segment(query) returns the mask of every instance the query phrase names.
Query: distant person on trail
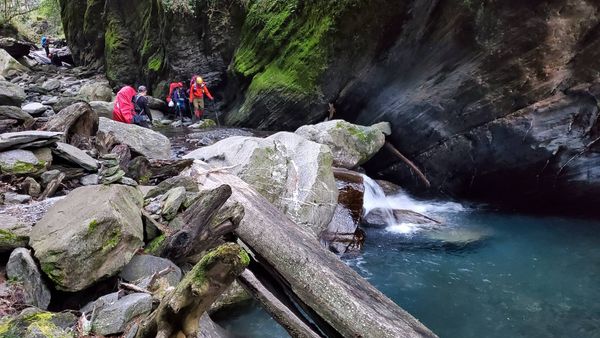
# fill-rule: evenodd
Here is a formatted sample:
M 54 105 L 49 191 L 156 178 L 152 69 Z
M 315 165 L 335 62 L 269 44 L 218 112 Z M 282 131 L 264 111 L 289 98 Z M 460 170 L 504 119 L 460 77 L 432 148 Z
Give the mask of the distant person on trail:
M 169 107 L 173 109 L 177 117 L 183 122 L 183 115 L 186 109 L 186 94 L 183 82 L 174 82 L 169 85 L 170 90 L 168 95 L 167 100 Z
M 191 81 L 190 88 L 189 101 L 193 104 L 194 110 L 194 114 L 196 119 L 200 119 L 203 115 L 205 106 L 204 103 L 204 95 L 208 96 L 211 101 L 214 99 L 203 80 L 200 76 L 194 76 Z
M 133 118 L 133 123 L 141 126 L 146 128 L 150 128 L 152 124 L 152 116 L 150 110 L 148 106 L 147 89 L 144 85 L 138 87 L 138 93 L 133 99 L 135 114 Z
M 51 58 L 49 47 L 50 43 L 50 39 L 45 36 L 42 36 L 41 40 L 41 44 L 42 48 L 45 50 L 47 58 Z
M 135 114 L 135 109 L 133 101 L 134 96 L 136 95 L 136 91 L 133 87 L 126 85 L 117 93 L 113 111 L 113 120 L 120 122 L 129 124 L 133 123 L 133 118 Z

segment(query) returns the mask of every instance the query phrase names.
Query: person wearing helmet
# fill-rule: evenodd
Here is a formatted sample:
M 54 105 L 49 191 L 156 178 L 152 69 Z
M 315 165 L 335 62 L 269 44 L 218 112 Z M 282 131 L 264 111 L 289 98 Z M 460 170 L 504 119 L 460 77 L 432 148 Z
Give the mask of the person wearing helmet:
M 192 80 L 190 88 L 190 92 L 189 99 L 193 105 L 194 109 L 194 114 L 197 119 L 201 118 L 204 112 L 204 95 L 206 95 L 210 100 L 214 100 L 205 83 L 200 76 L 195 76 Z

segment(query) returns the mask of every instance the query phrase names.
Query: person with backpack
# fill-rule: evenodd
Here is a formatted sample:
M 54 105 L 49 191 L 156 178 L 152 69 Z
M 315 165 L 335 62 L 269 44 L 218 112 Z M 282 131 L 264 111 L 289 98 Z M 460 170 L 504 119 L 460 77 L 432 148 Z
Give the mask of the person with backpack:
M 50 43 L 50 39 L 45 36 L 42 36 L 41 41 L 41 45 L 44 50 L 45 50 L 46 54 L 46 55 L 49 59 L 51 57 L 49 47 Z
M 177 117 L 183 122 L 183 115 L 186 109 L 186 93 L 183 82 L 174 82 L 169 85 L 170 90 L 167 98 L 168 106 L 174 110 Z
M 194 110 L 194 114 L 197 119 L 201 118 L 204 112 L 205 105 L 204 104 L 204 94 L 212 101 L 214 99 L 203 80 L 200 76 L 194 76 L 191 81 L 190 88 L 189 101 L 193 104 Z
M 138 87 L 138 92 L 133 99 L 135 114 L 133 117 L 133 123 L 146 128 L 150 128 L 152 124 L 152 116 L 150 110 L 148 106 L 147 89 L 144 85 Z
M 113 111 L 113 120 L 124 123 L 130 124 L 133 122 L 133 118 L 135 114 L 135 110 L 134 106 L 133 99 L 136 94 L 136 90 L 132 87 L 128 85 L 126 85 L 118 91 L 115 101 Z

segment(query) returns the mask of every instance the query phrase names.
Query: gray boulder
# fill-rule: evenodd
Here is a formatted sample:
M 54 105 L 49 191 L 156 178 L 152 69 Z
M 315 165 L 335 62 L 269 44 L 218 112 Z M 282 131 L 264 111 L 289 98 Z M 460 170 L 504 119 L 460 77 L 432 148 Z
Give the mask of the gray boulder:
M 22 204 L 27 203 L 31 200 L 31 196 L 22 194 L 19 194 L 11 192 L 8 192 L 4 194 L 4 200 L 5 204 Z
M 115 275 L 128 263 L 135 253 L 143 244 L 143 226 L 141 216 L 141 209 L 143 201 L 141 194 L 136 188 L 120 185 L 101 186 L 97 185 L 78 188 L 54 205 L 35 226 L 31 234 L 30 244 L 45 273 L 55 284 L 58 289 L 73 292 L 82 290 L 99 280 Z
M 0 49 L 3 49 L 14 58 L 18 58 L 23 57 L 29 55 L 32 44 L 25 41 L 20 40 L 10 37 L 0 37 Z
M 300 127 L 295 133 L 309 140 L 329 146 L 332 152 L 334 160 L 334 166 L 351 169 L 366 162 L 382 148 L 385 143 L 384 124 L 369 127 L 352 124 L 343 120 L 333 120 L 313 125 L 308 125 Z
M 92 331 L 99 335 L 109 335 L 122 333 L 129 322 L 138 316 L 149 313 L 152 309 L 152 296 L 145 293 L 135 293 L 126 296 L 102 307 L 97 312 L 96 317 L 92 324 Z
M 15 175 L 35 174 L 39 173 L 45 169 L 46 165 L 45 161 L 41 161 L 36 157 L 34 153 L 28 150 L 17 149 L 3 152 L 0 152 L 0 173 L 4 174 Z
M 119 276 L 123 279 L 130 282 L 135 282 L 150 278 L 157 272 L 170 268 L 173 270 L 163 277 L 171 286 L 176 286 L 181 281 L 182 275 L 181 269 L 170 260 L 150 255 L 135 255 L 132 259 L 123 269 Z
M 208 119 L 204 119 L 200 121 L 189 126 L 189 128 L 194 129 L 202 129 L 213 128 L 217 126 L 216 122 L 214 120 Z
M 17 85 L 10 82 L 4 81 L 0 81 L 0 105 L 16 106 L 20 107 L 25 100 L 26 96 L 25 92 L 22 88 Z
M 112 133 L 118 143 L 124 144 L 128 146 L 134 151 L 149 158 L 158 159 L 169 159 L 171 156 L 171 143 L 167 137 L 150 129 L 144 128 L 136 125 L 117 122 L 106 118 L 100 118 L 99 131 L 107 134 Z
M 43 187 L 44 186 L 45 186 L 49 183 L 55 179 L 59 176 L 61 172 L 59 170 L 53 169 L 55 170 L 50 170 L 45 172 L 40 175 Z
M 6 271 L 8 278 L 19 281 L 22 285 L 25 292 L 25 303 L 42 309 L 47 309 L 51 299 L 51 293 L 43 280 L 41 273 L 32 256 L 30 250 L 23 248 L 18 248 L 13 251 L 6 266 Z
M 35 103 L 30 103 L 23 106 L 22 109 L 27 113 L 31 115 L 39 115 L 43 113 L 51 107 L 49 107 L 44 105 L 40 103 L 34 102 Z
M 147 96 L 148 100 L 148 104 L 149 108 L 153 110 L 157 110 L 163 112 L 168 112 L 168 106 L 166 102 L 160 99 L 152 97 L 153 96 Z
M 0 214 L 0 253 L 9 252 L 17 248 L 27 246 L 29 241 L 29 235 L 31 231 L 31 226 L 19 221 L 16 217 L 4 214 Z
M 59 80 L 55 79 L 49 79 L 42 84 L 42 88 L 43 88 L 48 91 L 52 91 L 60 89 L 61 85 L 61 83 Z
M 84 151 L 78 148 L 62 142 L 57 142 L 56 147 L 52 150 L 56 155 L 66 160 L 76 164 L 89 171 L 98 171 L 99 162 L 90 156 Z
M 60 139 L 63 134 L 59 132 L 37 131 L 24 131 L 22 132 L 16 132 L 0 134 L 0 151 L 11 148 L 40 147 L 56 143 Z
M 98 82 L 92 82 L 86 84 L 82 86 L 79 92 L 79 96 L 88 102 L 95 101 L 102 101 L 111 102 L 113 99 L 113 90 L 109 87 L 108 83 Z
M 80 179 L 80 183 L 85 186 L 92 185 L 97 185 L 99 182 L 99 176 L 96 174 L 92 174 L 85 176 Z
M 168 191 L 164 196 L 165 200 L 161 210 L 161 214 L 164 218 L 164 219 L 169 221 L 174 219 L 183 203 L 186 199 L 186 192 L 185 188 L 181 187 L 177 187 Z
M 21 64 L 6 51 L 4 49 L 0 49 L 0 75 L 5 76 L 10 76 L 25 72 L 29 69 Z
M 13 106 L 0 106 L 0 119 L 14 119 L 20 121 L 27 121 L 32 120 L 32 116 L 21 109 L 21 108 Z
M 185 158 L 201 159 L 216 167 L 230 167 L 230 171 L 244 180 L 298 224 L 307 226 L 317 235 L 327 227 L 333 215 L 337 202 L 338 193 L 332 170 L 332 156 L 328 147 L 305 139 L 293 133 L 281 132 L 264 139 L 253 137 L 231 137 L 218 142 L 213 145 L 196 150 L 185 156 Z
M 29 195 L 33 197 L 38 197 L 41 193 L 41 186 L 35 179 L 31 177 L 27 177 L 23 182 L 23 185 L 22 185 L 25 190 L 25 192 Z
M 104 117 L 110 119 L 112 119 L 112 114 L 114 107 L 114 103 L 112 102 L 100 101 L 91 101 L 89 103 L 93 110 L 97 113 L 99 117 Z

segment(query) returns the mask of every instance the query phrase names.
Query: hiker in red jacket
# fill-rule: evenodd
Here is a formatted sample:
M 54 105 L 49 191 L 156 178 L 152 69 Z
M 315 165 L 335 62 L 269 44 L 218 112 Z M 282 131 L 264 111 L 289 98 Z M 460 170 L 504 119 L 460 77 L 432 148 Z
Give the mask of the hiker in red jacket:
M 117 94 L 114 106 L 113 113 L 113 120 L 129 124 L 133 123 L 133 117 L 135 114 L 135 109 L 134 104 L 132 100 L 137 92 L 133 87 L 129 86 L 124 86 Z
M 205 105 L 204 104 L 204 94 L 212 101 L 214 99 L 203 80 L 200 76 L 195 76 L 192 80 L 190 90 L 189 101 L 193 104 L 194 108 L 194 113 L 196 118 L 201 118 L 204 112 Z

